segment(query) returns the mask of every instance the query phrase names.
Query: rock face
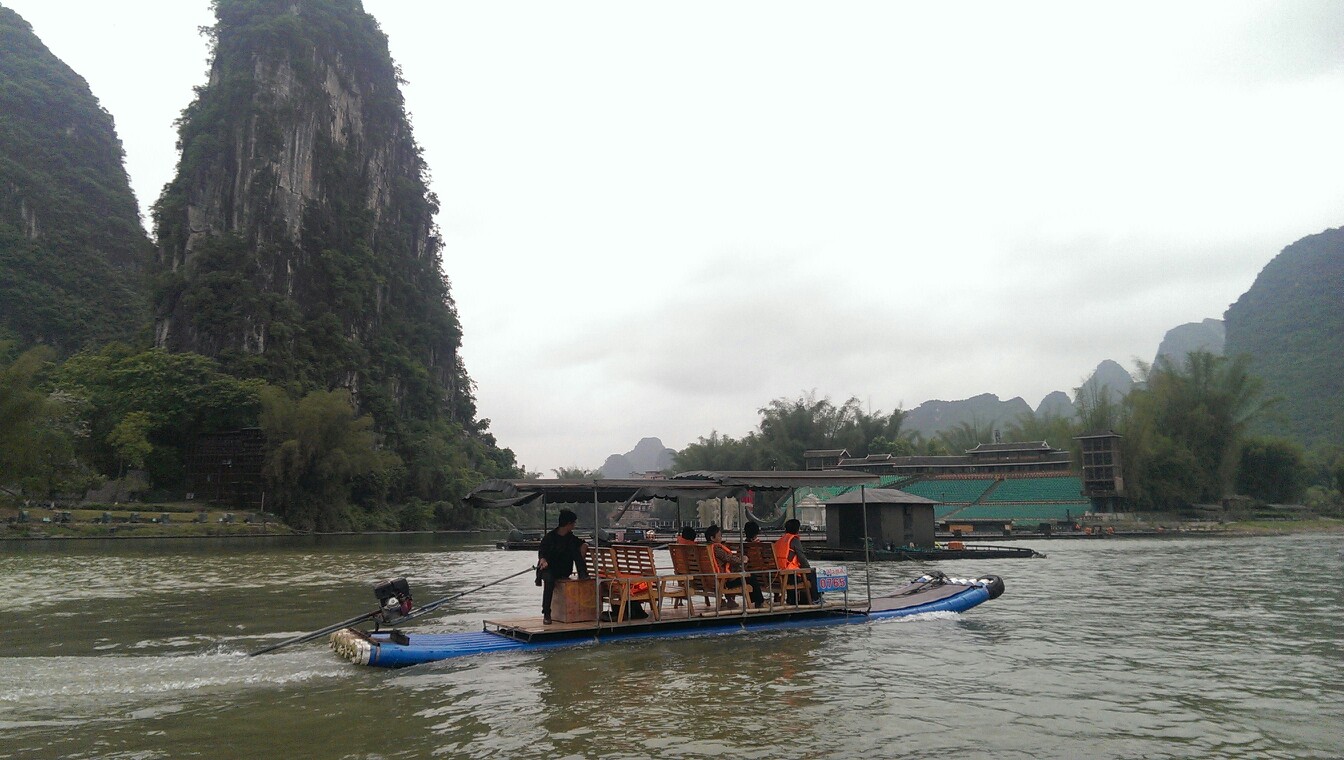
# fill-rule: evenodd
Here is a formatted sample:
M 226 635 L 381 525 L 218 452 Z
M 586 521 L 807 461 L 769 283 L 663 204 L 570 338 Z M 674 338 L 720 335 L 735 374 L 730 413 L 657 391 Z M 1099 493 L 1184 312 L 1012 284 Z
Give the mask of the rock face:
M 366 409 L 381 418 L 434 416 L 444 411 L 465 425 L 475 417 L 470 382 L 459 358 L 460 326 L 441 267 L 441 242 L 432 219 L 438 204 L 425 186 L 426 169 L 408 123 L 385 36 L 357 0 L 217 0 L 214 55 L 209 80 L 181 117 L 179 170 L 154 209 L 158 236 L 155 341 L 160 347 L 218 357 L 229 370 L 304 389 L 348 386 Z
M 602 476 L 609 478 L 624 478 L 647 472 L 662 471 L 672 467 L 676 452 L 664 446 L 659 438 L 642 438 L 634 448 L 624 454 L 614 454 L 608 457 L 600 469 Z
M 1216 319 L 1206 319 L 1198 323 L 1189 323 L 1173 328 L 1166 333 L 1158 349 L 1154 362 L 1160 357 L 1166 356 L 1179 366 L 1190 352 L 1202 351 L 1221 356 L 1223 353 L 1226 333 L 1224 321 Z
M 1037 417 L 1052 417 L 1071 418 L 1076 415 L 1076 409 L 1073 402 L 1068 395 L 1062 391 L 1053 391 L 1045 397 L 1035 411 Z
M 1128 395 L 1135 385 L 1133 376 L 1118 363 L 1108 359 L 1101 362 L 1079 389 L 1089 393 L 1094 389 L 1098 391 L 1109 391 L 1112 401 L 1119 401 Z
M 935 400 L 927 401 L 907 412 L 902 424 L 902 431 L 917 432 L 926 437 L 931 437 L 965 423 L 981 427 L 986 425 L 1005 426 L 1032 411 L 1028 403 L 1019 396 L 1002 402 L 995 394 L 986 393 L 966 399 L 954 401 Z
M 66 352 L 112 340 L 130 340 L 149 323 L 148 298 L 142 280 L 150 249 L 123 164 L 123 151 L 110 115 L 100 106 L 85 80 L 52 54 L 35 35 L 30 25 L 12 10 L 0 6 L 0 339 L 13 338 L 24 344 L 44 342 Z
M 1225 313 L 1227 332 L 1226 351 L 1228 355 L 1247 354 L 1251 357 L 1250 372 L 1264 380 L 1266 395 L 1280 399 L 1279 405 L 1264 423 L 1268 431 L 1309 443 L 1323 441 L 1338 443 L 1344 440 L 1344 378 L 1340 357 L 1344 355 L 1344 227 L 1312 235 L 1291 244 L 1266 265 L 1253 284 Z

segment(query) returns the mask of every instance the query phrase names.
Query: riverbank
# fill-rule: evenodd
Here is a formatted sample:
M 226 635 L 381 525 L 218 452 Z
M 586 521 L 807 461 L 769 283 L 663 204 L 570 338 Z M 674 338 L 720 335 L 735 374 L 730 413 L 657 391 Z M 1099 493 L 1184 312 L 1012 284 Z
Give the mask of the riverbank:
M 167 512 L 155 507 L 153 513 L 103 510 L 28 510 L 27 520 L 20 522 L 16 510 L 0 510 L 0 540 L 136 539 L 287 536 L 304 534 L 276 520 L 273 516 L 239 515 L 222 511 Z M 1344 533 L 1344 520 L 1328 517 L 1306 516 L 1298 519 L 1258 519 L 1221 521 L 1164 519 L 1160 521 L 1138 519 L 1109 522 L 1116 530 L 1104 537 L 1110 539 L 1173 536 L 1237 537 Z M 471 534 L 499 532 L 484 530 L 433 530 L 429 531 L 344 531 L 320 535 L 391 535 L 427 533 Z M 1020 533 L 1009 536 L 965 536 L 964 540 L 993 542 L 1047 538 L 1039 534 Z M 1084 538 L 1061 534 L 1049 538 Z M 1104 538 L 1099 531 L 1088 538 Z
M 1232 522 L 1224 526 L 1226 533 L 1242 536 L 1269 536 L 1311 533 L 1326 533 L 1333 534 L 1344 533 L 1344 520 L 1325 517 L 1312 517 L 1296 520 L 1251 520 Z

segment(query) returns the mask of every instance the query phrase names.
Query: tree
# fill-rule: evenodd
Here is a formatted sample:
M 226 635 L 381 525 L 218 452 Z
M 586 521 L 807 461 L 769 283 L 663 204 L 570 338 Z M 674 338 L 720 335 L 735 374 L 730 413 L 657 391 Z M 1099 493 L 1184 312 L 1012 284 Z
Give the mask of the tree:
M 182 483 L 185 452 L 201 434 L 256 425 L 261 380 L 239 380 L 224 374 L 215 361 L 196 354 L 177 354 L 157 349 L 139 352 L 123 344 L 112 343 L 94 351 L 83 352 L 68 359 L 52 374 L 54 387 L 82 401 L 82 421 L 90 433 L 81 442 L 81 455 L 105 474 L 117 475 L 123 461 L 116 447 L 113 430 L 130 419 L 146 423 L 143 433 L 151 448 L 145 451 L 144 463 L 152 483 L 158 487 L 173 487 Z
M 916 448 L 914 443 L 910 438 L 902 437 L 892 439 L 880 435 L 868 442 L 868 454 L 886 453 L 895 456 L 911 456 L 916 454 Z
M 1124 406 L 1113 399 L 1114 393 L 1109 387 L 1096 383 L 1095 379 L 1075 389 L 1075 405 L 1078 411 L 1078 429 L 1082 432 L 1090 432 L 1108 430 L 1118 430 L 1122 425 Z M 1139 368 L 1141 374 L 1147 372 L 1149 368 L 1140 362 Z
M 1075 419 L 1047 413 L 1039 414 L 1028 411 L 1009 424 L 1005 432 L 1009 439 L 1015 441 L 1045 441 L 1060 449 L 1072 446 L 1073 437 L 1081 432 Z
M 983 424 L 974 419 L 968 422 L 962 422 L 948 430 L 939 432 L 937 437 L 947 450 L 959 454 L 974 448 L 981 444 L 987 444 L 993 441 L 994 426 L 992 422 Z
M 736 439 L 712 431 L 708 438 L 701 437 L 677 453 L 674 458 L 674 467 L 680 471 L 715 470 L 748 470 L 754 468 L 755 454 L 755 439 L 750 435 L 742 439 Z
M 952 453 L 941 439 L 937 436 L 928 439 L 918 431 L 913 431 L 907 435 L 913 450 L 912 454 L 926 456 L 946 456 Z
M 1237 492 L 1270 503 L 1284 503 L 1296 501 L 1305 490 L 1308 474 L 1303 449 L 1298 445 L 1287 440 L 1272 438 L 1253 438 L 1243 443 L 1236 481 Z
M 138 469 L 143 467 L 146 458 L 152 451 L 153 447 L 148 438 L 148 433 L 151 427 L 151 418 L 147 412 L 136 411 L 128 413 L 113 429 L 107 438 L 107 442 L 115 452 L 121 466 L 120 475 L 124 473 L 126 467 Z
M 1152 367 L 1140 365 L 1145 387 L 1136 389 L 1126 398 L 1125 456 L 1131 484 L 1143 503 L 1158 507 L 1176 501 L 1214 501 L 1232 493 L 1242 442 L 1251 423 L 1268 409 L 1270 402 L 1261 397 L 1261 383 L 1247 372 L 1247 360 L 1244 356 L 1231 359 L 1202 352 L 1191 352 L 1179 366 L 1163 355 Z M 1170 469 L 1177 461 L 1191 473 L 1177 477 Z M 1171 490 L 1161 490 L 1164 483 L 1172 486 Z
M 897 410 L 889 414 L 879 411 L 870 414 L 864 411 L 859 399 L 852 397 L 838 407 L 827 398 L 818 399 L 814 390 L 796 399 L 775 399 L 759 411 L 762 416 L 758 429 L 757 466 L 766 469 L 802 469 L 804 465 L 804 451 L 820 449 L 846 449 L 852 456 L 862 457 L 870 453 L 870 442 L 879 437 L 891 440 L 898 439 L 905 412 Z
M 1210 500 L 1207 479 L 1202 476 L 1199 460 L 1190 448 L 1158 433 L 1149 440 L 1141 462 L 1140 473 L 1130 484 L 1130 497 L 1139 503 L 1158 509 L 1183 509 L 1197 502 Z
M 552 471 L 557 479 L 570 479 L 581 480 L 602 478 L 601 470 L 597 469 L 590 470 L 574 466 L 568 467 L 554 468 Z
M 60 391 L 46 393 L 41 386 L 54 352 L 44 346 L 27 350 L 9 363 L 0 364 L 0 486 L 17 486 L 23 493 L 44 498 L 53 498 L 60 493 L 82 491 L 97 481 L 96 476 L 76 454 L 77 442 L 87 432 L 80 419 L 82 407 L 80 400 Z M 0 345 L 0 355 L 4 355 L 10 346 Z
M 25 476 L 32 464 L 30 459 L 31 451 L 29 444 L 47 412 L 46 396 L 36 387 L 38 375 L 47 367 L 54 352 L 49 348 L 37 347 L 23 353 L 11 361 L 0 364 L 0 486 L 12 483 Z M 12 343 L 0 343 L 0 357 L 12 350 Z
M 315 391 L 298 400 L 291 399 L 281 390 L 268 386 L 261 391 L 261 424 L 269 443 L 263 472 L 278 512 L 290 525 L 303 529 L 331 530 L 351 528 L 358 518 L 347 511 L 353 481 L 359 478 L 375 477 L 400 463 L 394 455 L 378 448 L 371 416 L 357 414 L 348 390 Z

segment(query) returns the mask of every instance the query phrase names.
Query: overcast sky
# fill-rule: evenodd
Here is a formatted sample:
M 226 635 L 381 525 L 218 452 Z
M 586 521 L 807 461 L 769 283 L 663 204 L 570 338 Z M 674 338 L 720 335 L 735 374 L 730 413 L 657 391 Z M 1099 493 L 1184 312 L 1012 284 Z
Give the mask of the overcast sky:
M 990 392 L 1036 405 L 1047 392 L 1074 388 L 1102 359 L 1151 360 L 1166 329 L 1222 314 L 1278 251 L 1298 238 L 1344 223 L 1344 2 L 1081 3 L 503 2 L 367 0 L 405 74 L 407 105 L 441 202 L 446 266 L 465 331 L 464 353 L 483 418 L 529 470 L 594 466 L 650 435 L 677 449 L 714 430 L 737 437 L 755 427 L 760 406 L 814 389 L 839 403 L 853 395 L 877 411 Z M 0 0 L 24 16 L 52 51 L 81 74 L 116 120 L 141 208 L 150 207 L 176 167 L 174 120 L 205 78 L 207 50 L 196 28 L 213 22 L 207 0 Z

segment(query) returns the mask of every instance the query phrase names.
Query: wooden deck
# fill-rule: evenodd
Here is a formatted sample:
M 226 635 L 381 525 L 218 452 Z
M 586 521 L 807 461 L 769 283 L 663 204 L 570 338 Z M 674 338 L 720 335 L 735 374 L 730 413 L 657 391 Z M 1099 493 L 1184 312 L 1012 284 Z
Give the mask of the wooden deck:
M 665 604 L 661 610 L 661 620 L 655 621 L 652 616 L 621 622 L 593 621 L 544 623 L 540 616 L 513 618 L 488 619 L 483 621 L 483 629 L 503 635 L 528 641 L 544 638 L 567 638 L 616 630 L 625 631 L 646 629 L 723 626 L 739 622 L 748 625 L 759 621 L 828 615 L 847 611 L 863 615 L 865 606 L 862 602 L 846 606 L 842 601 L 828 601 L 820 605 L 791 605 L 766 603 L 761 609 L 744 609 L 740 607 L 719 610 L 696 603 L 694 614 L 688 614 L 686 606 L 676 608 Z

